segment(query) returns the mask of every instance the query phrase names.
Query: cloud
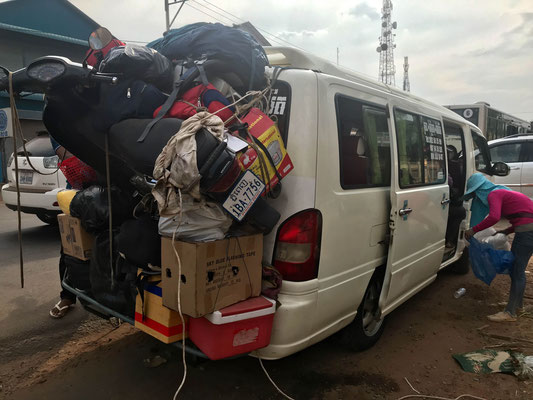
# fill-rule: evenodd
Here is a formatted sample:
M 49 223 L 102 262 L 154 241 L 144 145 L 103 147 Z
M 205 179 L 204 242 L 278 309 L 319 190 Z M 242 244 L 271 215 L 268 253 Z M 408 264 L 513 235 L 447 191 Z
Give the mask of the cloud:
M 303 30 L 298 32 L 296 31 L 285 31 L 279 32 L 278 36 L 285 39 L 302 38 L 311 38 L 322 37 L 328 34 L 328 30 L 326 29 L 320 29 L 315 31 Z
M 369 5 L 365 2 L 359 4 L 355 7 L 349 10 L 348 14 L 355 16 L 355 17 L 364 16 L 368 17 L 370 20 L 374 21 L 379 19 L 380 15 L 378 11 L 374 8 Z

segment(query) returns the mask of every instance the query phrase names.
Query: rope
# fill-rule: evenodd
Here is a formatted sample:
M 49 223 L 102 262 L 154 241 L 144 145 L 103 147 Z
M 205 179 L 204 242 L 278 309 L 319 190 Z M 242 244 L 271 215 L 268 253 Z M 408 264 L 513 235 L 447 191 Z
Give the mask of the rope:
M 259 362 L 265 374 L 271 383 L 282 396 L 289 400 L 293 400 L 295 399 L 291 397 L 284 393 L 276 384 L 272 379 L 265 368 L 260 357 L 258 357 Z
M 184 369 L 184 373 L 180 384 L 174 395 L 173 400 L 176 400 L 179 393 L 184 385 L 186 378 L 187 374 L 186 351 L 186 344 L 185 339 L 186 325 L 181 309 L 181 273 L 182 269 L 180 257 L 175 246 L 175 242 L 176 234 L 182 222 L 183 213 L 182 200 L 182 196 L 181 191 L 178 187 L 179 201 L 180 205 L 179 210 L 179 219 L 178 224 L 175 229 L 172 236 L 172 247 L 176 258 L 178 263 L 178 294 L 177 292 L 178 300 L 178 311 L 182 324 L 182 361 Z
M 19 183 L 19 170 L 18 166 L 17 143 L 16 139 L 17 133 L 21 128 L 14 97 L 12 75 L 9 71 L 9 91 L 11 115 L 12 122 L 15 128 L 15 131 L 13 136 L 15 157 L 14 155 L 15 167 L 15 174 L 17 197 L 17 208 L 18 230 L 19 253 L 20 271 L 20 276 L 21 288 L 24 288 L 24 273 L 23 252 L 22 241 L 21 218 L 20 192 Z
M 108 205 L 108 215 L 109 243 L 110 270 L 111 276 L 111 286 L 114 290 L 115 286 L 115 272 L 113 264 L 113 234 L 112 211 L 112 200 L 111 191 L 110 172 L 109 149 L 108 136 L 106 133 L 105 138 L 106 167 L 106 177 Z

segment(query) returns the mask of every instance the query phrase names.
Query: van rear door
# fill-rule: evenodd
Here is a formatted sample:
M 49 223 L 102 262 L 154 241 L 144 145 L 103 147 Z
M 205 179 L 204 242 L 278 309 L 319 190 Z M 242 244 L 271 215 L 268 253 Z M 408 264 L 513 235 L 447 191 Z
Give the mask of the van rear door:
M 391 186 L 390 240 L 385 278 L 380 300 L 380 310 L 385 314 L 427 285 L 435 278 L 443 256 L 448 213 L 449 191 L 447 180 L 445 144 L 441 118 L 407 111 L 395 107 L 390 109 L 391 121 L 395 128 L 391 137 L 392 171 Z

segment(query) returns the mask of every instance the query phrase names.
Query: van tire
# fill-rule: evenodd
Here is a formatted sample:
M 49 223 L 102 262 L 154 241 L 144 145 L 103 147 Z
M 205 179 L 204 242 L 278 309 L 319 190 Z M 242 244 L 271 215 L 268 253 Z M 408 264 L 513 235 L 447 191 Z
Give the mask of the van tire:
M 469 251 L 467 247 L 465 247 L 461 256 L 457 261 L 450 265 L 450 270 L 454 273 L 460 275 L 464 275 L 468 273 L 470 269 L 470 266 Z
M 385 324 L 385 317 L 382 317 L 377 323 L 373 320 L 368 321 L 377 311 L 382 285 L 382 277 L 378 274 L 372 278 L 367 288 L 364 296 L 358 309 L 355 319 L 346 327 L 341 331 L 340 339 L 343 345 L 355 351 L 363 351 L 373 346 L 378 341 L 384 330 Z

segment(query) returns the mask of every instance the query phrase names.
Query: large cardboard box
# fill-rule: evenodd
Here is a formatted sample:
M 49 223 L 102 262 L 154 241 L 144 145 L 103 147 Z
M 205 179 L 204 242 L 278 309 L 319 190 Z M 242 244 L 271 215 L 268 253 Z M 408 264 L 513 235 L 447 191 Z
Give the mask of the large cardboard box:
M 143 308 L 143 301 L 138 293 L 136 299 L 135 319 L 134 326 L 165 343 L 172 343 L 183 339 L 183 325 L 179 313 L 163 306 L 162 299 L 161 277 L 157 276 L 149 279 L 153 281 L 146 283 L 144 287 L 144 311 Z M 188 317 L 184 315 L 185 325 L 185 337 L 187 337 L 188 323 Z
M 82 227 L 79 219 L 66 214 L 60 214 L 58 217 L 59 228 L 60 232 L 63 251 L 66 254 L 82 260 L 89 260 L 90 258 L 94 241 L 94 237 L 86 232 Z
M 203 243 L 173 242 L 181 260 L 181 308 L 183 313 L 193 317 L 199 317 L 246 299 L 260 294 L 261 288 L 263 238 L 261 234 L 257 234 Z M 171 238 L 162 238 L 162 271 L 163 305 L 177 311 L 178 305 L 178 265 Z

